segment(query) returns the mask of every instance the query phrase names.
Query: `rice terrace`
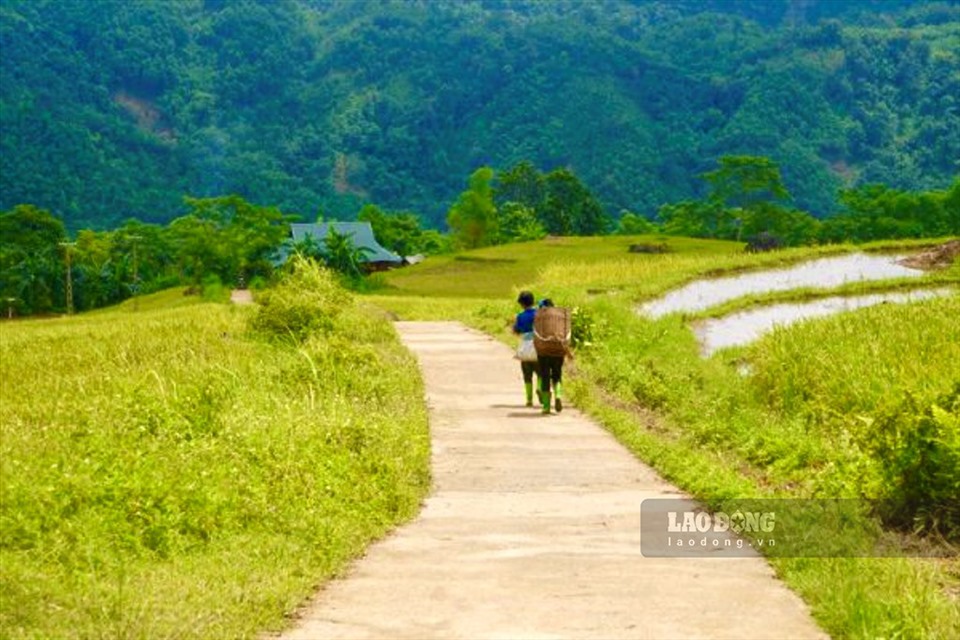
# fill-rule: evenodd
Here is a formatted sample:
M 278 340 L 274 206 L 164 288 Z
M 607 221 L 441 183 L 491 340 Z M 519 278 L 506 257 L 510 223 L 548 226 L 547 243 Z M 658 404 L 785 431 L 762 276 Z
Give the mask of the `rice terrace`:
M 942 639 L 960 637 L 960 119 L 955 107 L 960 81 L 960 6 L 955 2 L 628 0 L 570 3 L 433 0 L 429 2 L 0 0 L 0 638 L 478 639 L 483 638 L 771 638 Z

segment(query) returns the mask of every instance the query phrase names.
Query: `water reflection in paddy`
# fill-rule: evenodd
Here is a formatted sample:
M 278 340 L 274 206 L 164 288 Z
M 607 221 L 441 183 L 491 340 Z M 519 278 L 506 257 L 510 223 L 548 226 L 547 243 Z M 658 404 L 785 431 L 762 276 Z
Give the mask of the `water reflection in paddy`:
M 859 253 L 809 261 L 790 268 L 743 274 L 735 276 L 695 281 L 641 307 L 642 311 L 654 317 L 658 317 L 675 312 L 696 312 L 742 296 L 807 287 L 831 288 L 850 282 L 923 275 L 922 271 L 905 267 L 895 262 L 903 256 L 873 255 Z

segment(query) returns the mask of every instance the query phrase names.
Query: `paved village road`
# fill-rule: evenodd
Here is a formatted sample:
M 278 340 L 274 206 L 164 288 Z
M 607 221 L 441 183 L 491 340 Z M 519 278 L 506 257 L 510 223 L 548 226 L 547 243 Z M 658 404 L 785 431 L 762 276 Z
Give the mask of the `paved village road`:
M 302 612 L 296 626 L 282 637 L 291 639 L 375 638 L 379 639 L 716 638 L 822 638 L 826 635 L 814 624 L 803 602 L 780 582 L 762 558 L 647 558 L 640 553 L 640 506 L 643 498 L 683 496 L 581 413 L 568 407 L 559 415 L 541 416 L 538 410 L 523 408 L 519 367 L 506 346 L 455 322 L 400 322 L 396 326 L 404 342 L 420 360 L 430 409 L 434 487 L 418 517 L 371 547 L 342 578 L 330 582 Z

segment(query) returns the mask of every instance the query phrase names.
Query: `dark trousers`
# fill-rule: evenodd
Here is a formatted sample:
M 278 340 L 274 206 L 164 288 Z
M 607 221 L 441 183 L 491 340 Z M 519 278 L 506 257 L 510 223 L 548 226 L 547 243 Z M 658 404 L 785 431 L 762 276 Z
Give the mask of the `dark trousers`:
M 555 384 L 561 382 L 562 378 L 562 368 L 564 361 L 564 356 L 552 356 L 538 355 L 538 371 L 540 383 L 540 388 L 542 393 L 549 394 L 551 381 Z
M 521 369 L 523 377 L 524 383 L 532 383 L 534 373 L 538 371 L 539 362 L 531 362 L 521 361 Z

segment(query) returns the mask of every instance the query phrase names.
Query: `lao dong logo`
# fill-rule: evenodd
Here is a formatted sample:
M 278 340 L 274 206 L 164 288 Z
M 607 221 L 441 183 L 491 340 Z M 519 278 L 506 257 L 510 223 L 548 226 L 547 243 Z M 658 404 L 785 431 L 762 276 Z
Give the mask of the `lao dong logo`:
M 671 533 L 720 533 L 731 532 L 735 534 L 748 533 L 772 533 L 775 528 L 775 512 L 745 512 L 738 510 L 731 514 L 717 512 L 712 515 L 703 511 L 669 511 L 667 531 Z
M 670 498 L 649 498 L 641 503 L 640 533 L 641 553 L 649 557 L 686 557 L 698 555 L 705 557 L 753 556 L 760 550 L 773 552 L 780 542 L 777 538 L 786 535 L 790 522 L 789 515 L 780 511 L 779 502 L 752 500 L 727 505 L 728 510 L 711 513 L 693 500 Z

